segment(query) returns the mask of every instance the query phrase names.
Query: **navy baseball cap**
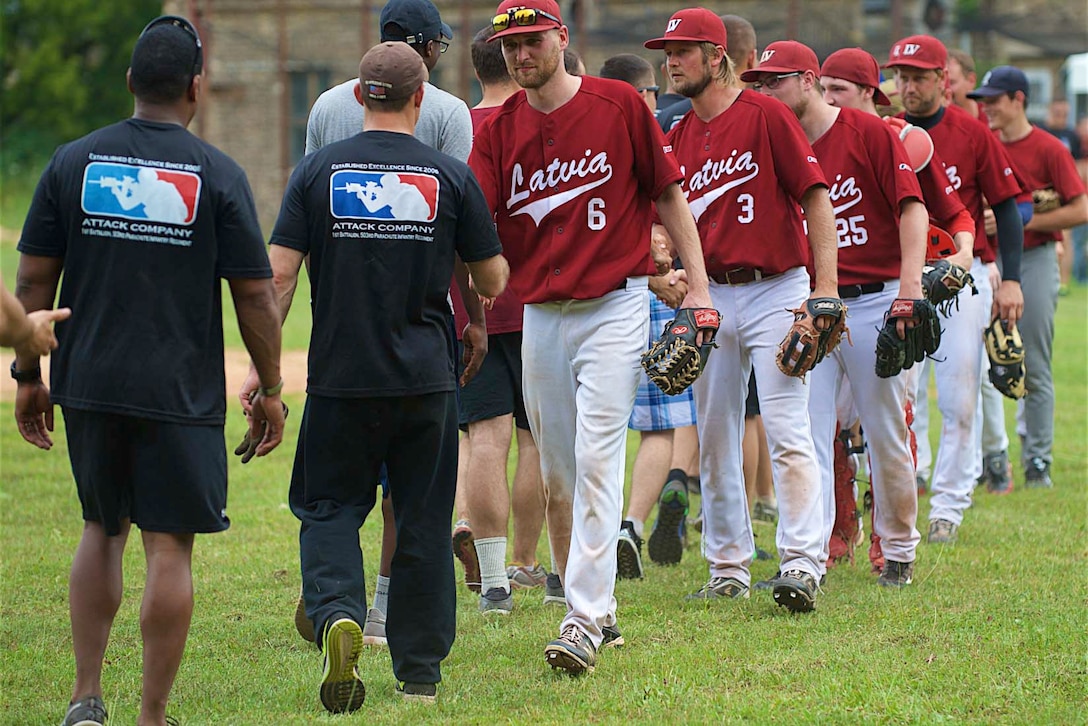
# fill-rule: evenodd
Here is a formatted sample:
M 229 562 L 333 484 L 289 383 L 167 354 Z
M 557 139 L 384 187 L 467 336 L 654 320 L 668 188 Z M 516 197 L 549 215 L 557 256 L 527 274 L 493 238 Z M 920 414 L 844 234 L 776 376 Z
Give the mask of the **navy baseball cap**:
M 390 0 L 382 9 L 380 16 L 381 41 L 400 41 L 417 45 L 443 37 L 453 39 L 452 28 L 442 20 L 438 8 L 429 0 Z M 403 34 L 387 34 L 386 27 L 390 23 L 398 25 L 403 30 Z
M 976 99 L 993 97 L 1018 91 L 1022 92 L 1026 98 L 1029 93 L 1029 86 L 1027 78 L 1023 71 L 1013 66 L 1003 65 L 994 68 L 986 73 L 979 88 L 967 94 L 967 98 Z

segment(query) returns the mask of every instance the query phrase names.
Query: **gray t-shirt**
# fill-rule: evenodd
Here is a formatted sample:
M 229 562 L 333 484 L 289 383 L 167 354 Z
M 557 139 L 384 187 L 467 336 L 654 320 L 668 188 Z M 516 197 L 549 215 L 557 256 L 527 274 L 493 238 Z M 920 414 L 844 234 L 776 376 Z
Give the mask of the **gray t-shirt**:
M 471 150 L 472 134 L 471 118 L 466 104 L 459 98 L 429 83 L 425 83 L 425 91 L 414 136 L 425 144 L 466 163 Z M 361 132 L 363 128 L 364 108 L 355 97 L 354 88 L 358 81 L 354 78 L 323 92 L 312 107 L 307 126 L 306 155 L 329 144 L 346 139 Z

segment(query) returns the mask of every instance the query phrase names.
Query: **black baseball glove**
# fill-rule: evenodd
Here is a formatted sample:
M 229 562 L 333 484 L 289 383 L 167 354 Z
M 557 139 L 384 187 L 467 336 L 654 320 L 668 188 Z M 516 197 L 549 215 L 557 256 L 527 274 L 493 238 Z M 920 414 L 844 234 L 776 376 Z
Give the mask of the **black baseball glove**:
M 939 346 L 942 334 L 936 309 L 928 300 L 896 299 L 885 316 L 885 323 L 877 335 L 875 373 L 882 378 L 892 377 L 935 352 Z M 910 320 L 914 322 L 913 327 L 906 327 L 902 340 L 897 333 L 897 320 Z
M 651 381 L 668 395 L 679 395 L 698 378 L 706 364 L 720 324 L 721 314 L 713 308 L 681 308 L 677 312 L 674 320 L 665 326 L 663 333 L 641 357 L 641 363 Z M 698 331 L 704 331 L 702 345 L 696 345 Z
M 971 273 L 963 268 L 946 260 L 942 259 L 926 264 L 923 268 L 921 282 L 926 298 L 940 313 L 947 318 L 954 304 L 958 310 L 958 294 L 966 287 L 970 287 L 974 295 L 978 294 Z
M 1025 380 L 1026 372 L 1024 360 L 1024 350 L 1021 337 L 1015 324 L 1008 326 L 998 317 L 984 330 L 984 342 L 990 362 L 989 377 L 995 388 L 1007 397 L 1015 400 L 1023 397 L 1026 393 Z
M 801 307 L 792 310 L 795 320 L 779 347 L 776 362 L 781 371 L 788 376 L 801 378 L 839 345 L 844 334 L 849 334 L 845 323 L 847 308 L 839 298 L 827 297 L 809 298 Z M 820 316 L 828 318 L 828 325 L 821 331 L 815 323 Z

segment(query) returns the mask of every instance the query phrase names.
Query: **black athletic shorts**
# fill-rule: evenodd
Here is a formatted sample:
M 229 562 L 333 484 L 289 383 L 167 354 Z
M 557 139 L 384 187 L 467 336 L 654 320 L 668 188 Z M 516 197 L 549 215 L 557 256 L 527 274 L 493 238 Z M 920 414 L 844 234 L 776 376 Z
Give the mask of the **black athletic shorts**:
M 109 536 L 119 534 L 122 520 L 129 519 L 143 531 L 178 533 L 207 533 L 226 530 L 230 523 L 226 513 L 227 485 L 226 444 L 223 425 L 195 425 L 171 423 L 117 414 L 88 411 L 63 407 L 71 464 L 85 520 L 101 523 Z
M 468 385 L 460 389 L 459 402 L 459 426 L 462 431 L 467 431 L 467 424 L 513 413 L 516 428 L 528 430 L 529 426 L 525 410 L 522 386 L 522 333 L 518 331 L 488 336 L 488 351 L 478 373 Z M 457 363 L 458 378 L 464 372 L 463 343 L 458 340 Z
M 752 418 L 761 415 L 759 401 L 758 397 L 756 380 L 753 371 L 750 375 L 748 389 L 748 393 L 745 404 L 745 418 Z

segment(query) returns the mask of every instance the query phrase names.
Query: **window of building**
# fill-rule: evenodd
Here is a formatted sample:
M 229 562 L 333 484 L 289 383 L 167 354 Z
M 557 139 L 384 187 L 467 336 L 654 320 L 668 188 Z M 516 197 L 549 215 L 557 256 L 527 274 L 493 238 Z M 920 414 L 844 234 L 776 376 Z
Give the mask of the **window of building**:
M 320 94 L 331 86 L 331 71 L 326 68 L 290 72 L 290 126 L 289 131 L 291 164 L 295 166 L 305 153 L 307 121 L 310 109 Z

